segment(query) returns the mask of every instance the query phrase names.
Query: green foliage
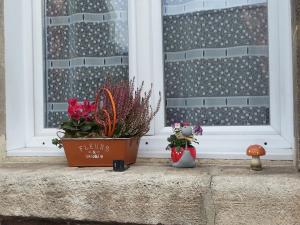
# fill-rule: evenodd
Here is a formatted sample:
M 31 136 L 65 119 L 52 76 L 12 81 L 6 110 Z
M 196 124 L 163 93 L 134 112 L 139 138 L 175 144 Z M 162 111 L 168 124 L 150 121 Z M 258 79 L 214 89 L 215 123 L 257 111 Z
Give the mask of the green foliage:
M 128 129 L 124 123 L 123 124 L 119 123 L 116 126 L 115 132 L 114 133 L 114 137 L 117 138 L 130 138 L 131 136 L 130 131 L 129 133 Z
M 64 138 L 77 138 L 100 137 L 99 131 L 100 131 L 99 125 L 94 121 L 89 121 L 83 118 L 78 119 L 80 120 L 70 119 L 68 120 L 63 122 L 60 127 L 64 132 Z M 52 140 L 52 143 L 60 148 L 62 147 L 62 144 L 60 138 L 56 138 Z
M 72 119 L 68 120 L 62 123 L 60 128 L 65 131 L 65 136 L 63 137 L 71 138 L 90 137 L 94 136 L 96 135 L 97 137 L 99 131 L 99 127 L 97 123 L 94 121 L 88 121 L 83 118 L 82 118 L 78 120 Z
M 52 138 L 52 144 L 57 146 L 58 148 L 62 148 L 63 146 L 61 141 L 62 140 L 58 138 L 54 138 L 53 140 Z
M 183 139 L 178 139 L 175 134 L 173 134 L 166 140 L 169 142 L 168 146 L 169 148 L 176 147 L 176 150 L 179 151 L 180 149 L 180 147 L 185 147 L 187 143 L 188 146 L 192 145 L 191 144 L 191 142 L 187 140 Z

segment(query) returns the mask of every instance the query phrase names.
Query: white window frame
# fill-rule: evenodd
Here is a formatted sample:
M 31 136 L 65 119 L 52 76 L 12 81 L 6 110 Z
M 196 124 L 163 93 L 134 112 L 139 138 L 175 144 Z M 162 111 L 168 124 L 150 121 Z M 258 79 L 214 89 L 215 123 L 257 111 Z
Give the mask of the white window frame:
M 7 156 L 64 156 L 63 152 L 52 145 L 51 140 L 55 135 L 56 129 L 43 129 L 44 113 L 43 62 L 42 1 L 34 0 L 5 0 L 4 7 L 6 44 L 5 45 L 6 89 Z M 270 68 L 270 98 L 271 126 L 236 126 L 204 127 L 204 135 L 199 138 L 200 144 L 197 153 L 199 158 L 210 158 L 241 159 L 246 158 L 245 151 L 246 147 L 251 144 L 267 144 L 267 159 L 293 160 L 294 150 L 293 95 L 292 62 L 291 8 L 290 1 L 274 0 L 269 0 L 269 46 Z M 145 82 L 148 87 L 153 83 L 154 89 L 153 103 L 157 102 L 160 90 L 164 99 L 163 82 L 163 61 L 161 0 L 129 0 L 129 59 L 130 77 L 137 77 L 137 83 Z M 161 109 L 152 123 L 150 135 L 142 138 L 139 151 L 139 157 L 149 157 L 168 158 L 170 153 L 164 150 L 167 144 L 166 139 L 171 132 L 171 128 L 164 127 L 165 108 L 163 103 Z

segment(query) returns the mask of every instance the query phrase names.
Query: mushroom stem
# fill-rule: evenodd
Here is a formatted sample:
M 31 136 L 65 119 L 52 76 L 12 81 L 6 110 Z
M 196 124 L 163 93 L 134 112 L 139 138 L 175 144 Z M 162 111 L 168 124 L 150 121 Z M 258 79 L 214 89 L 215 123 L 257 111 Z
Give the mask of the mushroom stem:
M 260 156 L 252 156 L 251 165 L 251 169 L 254 170 L 258 171 L 262 170 L 262 164 L 261 166 Z

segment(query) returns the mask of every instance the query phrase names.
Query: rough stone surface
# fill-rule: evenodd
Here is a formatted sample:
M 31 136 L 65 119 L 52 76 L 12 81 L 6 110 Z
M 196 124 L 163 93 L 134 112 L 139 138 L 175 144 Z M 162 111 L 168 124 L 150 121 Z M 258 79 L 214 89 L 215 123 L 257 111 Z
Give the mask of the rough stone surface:
M 4 160 L 6 157 L 6 147 L 5 142 L 6 144 L 5 139 L 5 135 L 0 135 L 0 162 Z
M 294 115 L 295 135 L 296 148 L 295 161 L 296 165 L 299 169 L 300 171 L 299 163 L 300 165 L 300 43 L 300 35 L 299 31 L 300 27 L 300 0 L 292 0 L 292 12 L 293 30 L 294 38 L 293 36 L 293 41 L 294 67 L 294 109 L 295 117 Z
M 212 185 L 213 197 L 216 209 L 216 224 L 247 225 L 254 225 L 261 224 L 265 225 L 300 224 L 300 181 L 299 177 L 289 176 L 280 177 L 276 175 L 271 175 L 267 176 L 263 175 L 244 177 L 246 176 L 232 176 L 218 176 L 213 178 Z
M 7 166 L 0 168 L 0 213 L 4 216 L 15 216 L 79 220 L 109 222 L 113 221 L 121 223 L 154 224 L 207 224 L 207 217 L 204 205 L 206 194 L 209 190 L 210 176 L 200 170 L 192 170 L 186 169 L 178 171 L 168 167 L 156 167 L 134 166 L 124 173 L 111 172 L 110 169 L 96 168 L 70 168 L 62 166 L 24 166 L 19 167 L 14 165 Z
M 12 216 L 22 218 L 34 218 L 47 219 L 58 225 L 63 223 L 58 221 L 83 221 L 75 223 L 85 225 L 89 221 L 93 224 L 105 223 L 120 224 L 130 223 L 137 224 L 183 224 L 250 225 L 274 225 L 278 224 L 289 225 L 300 225 L 300 174 L 293 169 L 291 162 L 263 162 L 265 169 L 260 172 L 250 171 L 248 161 L 230 161 L 224 164 L 207 161 L 202 164 L 200 160 L 200 166 L 194 169 L 177 169 L 161 164 L 148 165 L 139 163 L 123 173 L 112 172 L 110 168 L 71 168 L 64 165 L 29 164 L 4 164 L 0 166 L 0 216 Z M 27 224 L 23 223 L 13 223 L 17 225 Z

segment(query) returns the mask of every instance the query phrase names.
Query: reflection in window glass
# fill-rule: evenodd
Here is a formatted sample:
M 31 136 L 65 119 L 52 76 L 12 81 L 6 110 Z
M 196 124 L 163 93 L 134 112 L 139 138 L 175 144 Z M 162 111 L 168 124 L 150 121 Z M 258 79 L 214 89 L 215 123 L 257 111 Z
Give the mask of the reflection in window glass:
M 46 127 L 58 127 L 60 122 L 66 115 L 67 101 L 69 98 L 76 97 L 81 101 L 85 99 L 93 100 L 95 91 L 110 74 L 115 80 L 128 79 L 128 35 L 127 12 L 127 0 L 45 0 L 45 35 L 45 89 L 46 119 L 45 123 Z
M 270 124 L 269 115 L 269 76 L 267 0 L 230 1 L 224 0 L 163 0 L 163 39 L 165 60 L 164 65 L 164 72 L 166 104 L 166 125 L 169 126 L 175 122 L 182 122 L 187 121 L 209 126 L 256 125 L 266 125 Z

